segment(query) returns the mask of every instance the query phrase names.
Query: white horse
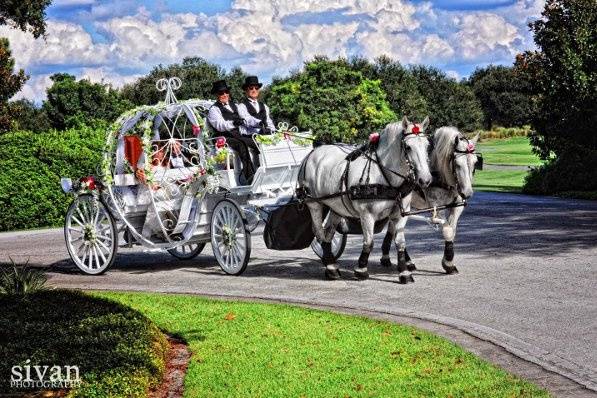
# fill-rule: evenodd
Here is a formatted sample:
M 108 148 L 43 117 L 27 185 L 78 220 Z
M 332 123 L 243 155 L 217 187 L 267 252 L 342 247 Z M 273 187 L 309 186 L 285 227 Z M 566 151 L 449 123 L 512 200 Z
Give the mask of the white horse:
M 470 140 L 463 135 L 454 127 L 441 127 L 434 132 L 433 139 L 433 146 L 431 158 L 431 166 L 433 177 L 433 181 L 427 188 L 415 189 L 412 194 L 411 206 L 415 208 L 422 209 L 445 205 L 458 205 L 445 210 L 447 214 L 447 220 L 442 226 L 442 232 L 445 244 L 442 266 L 448 274 L 458 273 L 457 269 L 453 262 L 454 256 L 454 242 L 458 221 L 464 209 L 463 202 L 473 195 L 473 176 L 478 159 L 475 153 L 475 145 L 478 141 L 479 135 Z M 404 230 L 408 217 L 404 217 L 398 224 L 390 220 L 382 246 L 382 252 L 381 265 L 386 266 L 392 266 L 389 254 L 392 241 L 396 242 L 398 253 L 398 271 L 405 267 L 410 271 L 417 269 L 407 253 Z
M 368 278 L 367 263 L 373 245 L 374 225 L 376 221 L 388 219 L 398 222 L 401 218 L 400 207 L 408 209 L 410 197 L 408 193 L 414 183 L 426 188 L 431 181 L 428 154 L 429 141 L 423 133 L 430 123 L 427 117 L 421 125 L 410 123 L 405 116 L 402 122 L 388 124 L 379 136 L 379 141 L 375 144 L 370 144 L 369 151 L 351 153 L 349 161 L 346 154 L 355 148 L 344 145 L 326 145 L 317 148 L 304 160 L 299 178 L 300 188 L 306 196 L 306 203 L 310 210 L 317 239 L 321 242 L 323 250 L 322 261 L 326 267 L 325 274 L 328 279 L 338 279 L 340 274 L 331 251 L 331 240 L 335 230 L 342 218 L 359 218 L 363 233 L 363 248 L 354 272 L 357 278 L 364 279 Z M 400 282 L 405 284 L 413 280 L 411 274 L 404 266 L 400 274 Z M 324 212 L 327 207 L 331 210 L 323 227 Z

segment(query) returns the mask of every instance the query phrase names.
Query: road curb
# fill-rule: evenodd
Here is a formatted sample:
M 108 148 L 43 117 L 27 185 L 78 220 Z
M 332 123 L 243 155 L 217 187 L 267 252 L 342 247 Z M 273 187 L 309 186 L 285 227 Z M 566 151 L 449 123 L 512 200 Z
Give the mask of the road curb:
M 489 361 L 519 376 L 534 382 L 558 397 L 597 397 L 597 373 L 593 370 L 574 363 L 534 346 L 506 333 L 478 324 L 453 318 L 398 308 L 392 311 L 382 311 L 350 306 L 325 304 L 288 297 L 281 297 L 246 295 L 247 296 L 195 292 L 191 293 L 182 293 L 165 290 L 161 291 L 150 291 L 159 293 L 193 295 L 223 300 L 237 300 L 270 303 L 279 303 L 297 305 L 302 307 L 325 310 L 408 324 L 440 335 L 458 344 Z M 468 339 L 458 336 L 454 331 L 467 335 Z M 102 291 L 114 291 L 114 289 L 95 289 L 88 290 Z M 123 290 L 133 292 L 140 292 L 144 290 Z M 502 349 L 501 353 L 496 351 Z

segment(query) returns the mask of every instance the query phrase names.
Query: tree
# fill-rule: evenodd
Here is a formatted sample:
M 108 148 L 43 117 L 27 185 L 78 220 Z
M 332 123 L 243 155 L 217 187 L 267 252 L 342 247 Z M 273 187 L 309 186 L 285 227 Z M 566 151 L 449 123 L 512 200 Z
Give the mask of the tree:
M 386 98 L 392 110 L 397 116 L 406 116 L 412 120 L 423 120 L 428 113 L 427 106 L 427 102 L 424 97 L 417 89 L 417 83 L 413 75 L 397 61 L 392 60 L 386 56 L 381 56 L 375 60 L 373 64 L 363 58 L 355 58 L 351 60 L 351 66 L 356 70 L 360 70 L 367 79 L 381 80 L 381 85 L 386 94 Z
M 473 90 L 483 109 L 484 119 L 484 127 L 490 129 L 495 125 L 506 127 L 520 126 L 529 123 L 534 109 L 534 103 L 531 96 L 531 82 L 528 81 L 512 67 L 490 65 L 485 68 L 477 68 L 469 78 L 467 82 Z
M 360 71 L 355 71 L 345 58 L 331 61 L 323 57 L 317 57 L 313 60 L 305 63 L 304 70 L 295 73 L 285 79 L 274 79 L 267 93 L 267 101 L 276 120 L 286 121 L 304 130 L 312 130 L 322 142 L 352 142 L 367 137 L 371 132 L 397 120 L 396 115 L 391 111 L 380 81 L 365 78 Z
M 525 74 L 534 85 L 533 89 L 537 95 L 538 111 L 532 121 L 535 134 L 530 138 L 538 153 L 546 160 L 553 151 L 556 156 L 571 149 L 589 148 L 593 150 L 597 149 L 597 133 L 595 129 L 597 121 L 597 4 L 594 0 L 548 0 L 541 19 L 529 24 L 534 33 L 534 40 L 540 51 L 525 52 L 517 57 L 516 66 L 519 72 Z
M 470 87 L 453 79 L 447 77 L 445 73 L 436 68 L 419 65 L 411 68 L 410 71 L 414 77 L 416 90 L 423 96 L 426 102 L 426 113 L 430 116 L 432 129 L 447 125 L 456 127 L 461 130 L 466 131 L 473 131 L 480 128 L 483 117 L 481 106 Z
M 8 104 L 8 100 L 18 92 L 28 78 L 22 69 L 15 73 L 14 72 L 14 62 L 9 45 L 8 39 L 4 38 L 0 38 L 0 132 L 5 132 L 11 128 L 11 121 L 12 119 Z
M 84 125 L 92 126 L 95 121 L 112 121 L 125 111 L 133 106 L 130 102 L 122 98 L 119 92 L 108 86 L 91 82 L 85 79 L 77 81 L 73 75 L 59 73 L 51 76 L 53 83 L 47 90 L 47 99 L 43 104 L 43 109 L 47 114 L 53 127 L 57 129 L 62 129 Z
M 137 105 L 154 104 L 164 100 L 164 93 L 157 91 L 155 84 L 160 78 L 179 77 L 182 82 L 181 88 L 175 92 L 177 99 L 181 100 L 193 98 L 209 99 L 214 97 L 210 92 L 213 81 L 221 79 L 226 79 L 232 88 L 231 96 L 239 101 L 243 94 L 240 87 L 246 75 L 240 68 L 235 68 L 228 74 L 218 65 L 212 64 L 199 57 L 184 58 L 183 63 L 164 66 L 160 65 L 154 68 L 149 74 L 126 86 L 122 90 L 123 97 Z
M 0 25 L 10 24 L 23 31 L 30 31 L 33 35 L 36 38 L 44 34 L 46 26 L 45 21 L 45 10 L 50 4 L 52 0 L 0 0 Z
M 45 111 L 41 107 L 37 107 L 33 102 L 25 99 L 14 101 L 9 103 L 9 107 L 13 120 L 12 128 L 15 130 L 21 130 L 37 132 L 43 132 L 51 129 L 51 123 Z

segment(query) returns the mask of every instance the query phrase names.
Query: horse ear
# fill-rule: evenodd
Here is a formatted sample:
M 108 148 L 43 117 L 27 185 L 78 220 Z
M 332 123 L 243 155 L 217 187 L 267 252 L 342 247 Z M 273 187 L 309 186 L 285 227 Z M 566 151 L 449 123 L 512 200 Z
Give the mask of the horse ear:
M 408 126 L 409 122 L 406 115 L 405 115 L 402 120 L 402 126 L 404 130 L 406 130 Z
M 427 116 L 424 120 L 421 125 L 422 126 L 422 130 L 424 131 L 428 128 L 430 121 L 429 122 L 429 117 Z
M 476 134 L 470 141 L 474 143 L 475 145 L 478 141 L 480 136 L 480 132 Z

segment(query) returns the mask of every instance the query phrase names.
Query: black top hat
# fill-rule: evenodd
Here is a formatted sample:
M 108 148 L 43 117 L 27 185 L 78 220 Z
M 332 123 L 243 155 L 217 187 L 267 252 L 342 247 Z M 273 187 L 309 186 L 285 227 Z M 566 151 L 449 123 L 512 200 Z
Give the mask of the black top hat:
M 211 94 L 216 94 L 222 91 L 230 91 L 230 87 L 227 84 L 225 80 L 217 80 L 219 81 L 215 81 L 212 85 Z
M 242 86 L 243 91 L 245 89 L 249 86 L 252 85 L 256 85 L 260 88 L 261 88 L 263 84 L 258 81 L 258 77 L 256 76 L 247 76 L 243 85 Z

